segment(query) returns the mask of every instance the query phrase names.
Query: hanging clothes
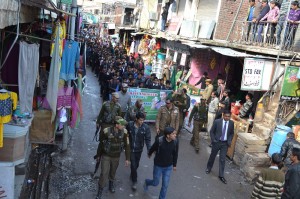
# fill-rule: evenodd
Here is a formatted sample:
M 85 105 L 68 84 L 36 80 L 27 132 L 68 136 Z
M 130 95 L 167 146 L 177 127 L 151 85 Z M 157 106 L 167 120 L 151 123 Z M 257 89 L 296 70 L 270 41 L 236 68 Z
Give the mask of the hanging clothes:
M 73 91 L 73 87 L 62 87 L 64 88 L 60 88 L 58 92 L 57 105 L 57 110 L 59 110 L 63 108 L 71 108 L 72 104 Z
M 75 79 L 75 65 L 77 69 L 79 67 L 79 63 L 80 53 L 79 46 L 78 42 L 74 41 L 66 41 L 63 53 L 62 60 L 62 66 L 60 72 L 60 79 L 62 79 L 66 81 Z
M 50 70 L 48 81 L 48 85 L 46 97 L 48 101 L 52 111 L 51 122 L 53 122 L 56 114 L 57 100 L 58 89 L 59 75 L 59 69 L 61 65 L 61 59 L 59 55 L 59 40 L 60 30 L 61 29 L 57 28 L 56 29 L 55 48 L 54 48 L 51 61 Z M 58 24 L 57 22 L 56 27 L 60 26 L 59 22 Z
M 55 40 L 57 31 L 58 28 L 59 30 L 59 56 L 62 57 L 64 44 L 64 40 L 66 37 L 66 24 L 65 20 L 61 20 L 63 21 L 57 22 L 57 23 L 54 33 L 52 37 L 53 37 L 53 41 L 51 45 L 50 56 L 52 57 L 53 52 L 55 47 L 55 42 L 56 44 Z
M 24 42 L 20 42 L 19 60 L 18 71 L 19 96 L 20 104 L 20 109 L 22 113 L 31 113 L 32 111 L 33 98 L 36 81 L 38 73 L 39 63 L 39 44 L 31 44 Z
M 10 122 L 13 110 L 15 110 L 17 107 L 18 98 L 17 93 L 11 92 L 3 92 L 5 93 L 0 93 L 0 148 L 3 147 L 3 124 L 6 123 Z

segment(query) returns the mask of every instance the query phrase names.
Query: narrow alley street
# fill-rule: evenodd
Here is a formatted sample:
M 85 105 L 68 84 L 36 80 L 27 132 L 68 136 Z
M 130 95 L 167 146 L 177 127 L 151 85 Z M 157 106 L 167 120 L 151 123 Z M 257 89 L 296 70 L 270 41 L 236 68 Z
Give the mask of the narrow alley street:
M 95 119 L 99 112 L 102 103 L 100 99 L 99 85 L 96 78 L 88 67 L 87 74 L 87 85 L 83 97 L 84 117 L 78 128 L 73 131 L 68 150 L 58 154 L 53 157 L 53 169 L 51 175 L 49 195 L 49 199 L 94 199 L 96 196 L 98 179 L 91 178 L 95 165 L 93 158 L 97 149 L 97 142 L 93 140 L 95 129 Z M 194 199 L 204 198 L 219 199 L 234 199 L 249 198 L 252 190 L 252 186 L 245 182 L 243 177 L 237 167 L 229 161 L 226 162 L 225 174 L 228 184 L 224 185 L 218 178 L 218 157 L 210 174 L 205 174 L 205 170 L 210 150 L 206 141 L 202 139 L 199 154 L 195 153 L 189 142 L 192 135 L 185 130 L 179 139 L 180 144 L 177 171 L 172 173 L 171 179 L 168 190 L 167 198 L 174 199 L 181 199 L 185 198 Z M 138 188 L 136 192 L 131 191 L 131 182 L 129 178 L 130 172 L 130 168 L 125 167 L 124 153 L 122 154 L 116 178 L 116 192 L 113 194 L 109 192 L 106 186 L 103 198 L 118 199 L 134 198 L 141 199 L 153 199 L 158 197 L 161 184 L 157 187 L 149 187 L 149 191 L 145 193 L 142 186 L 145 178 L 152 178 L 153 158 L 149 159 L 146 155 L 146 150 L 144 149 L 138 171 Z M 154 139 L 154 130 L 152 133 L 152 144 Z M 150 125 L 153 130 L 153 125 Z

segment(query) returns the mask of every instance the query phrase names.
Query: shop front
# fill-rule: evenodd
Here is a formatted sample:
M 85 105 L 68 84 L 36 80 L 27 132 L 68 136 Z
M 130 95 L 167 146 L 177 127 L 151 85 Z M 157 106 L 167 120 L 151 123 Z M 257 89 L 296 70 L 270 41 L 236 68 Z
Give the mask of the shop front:
M 40 18 L 28 23 L 17 24 L 16 26 L 10 26 L 0 30 L 2 41 L 0 75 L 0 178 L 0 184 L 8 198 L 16 198 L 19 196 L 14 196 L 15 166 L 27 162 L 29 155 L 36 146 L 43 145 L 51 146 L 58 145 L 65 150 L 67 147 L 68 139 L 64 142 L 57 142 L 56 136 L 58 130 L 72 128 L 77 126 L 82 116 L 81 97 L 83 84 L 82 79 L 85 73 L 84 62 L 80 62 L 80 58 L 83 58 L 84 48 L 85 44 L 77 37 L 71 39 L 70 34 L 66 27 L 71 23 L 71 18 L 68 13 L 52 18 L 54 16 L 42 10 Z M 77 17 L 76 24 L 79 28 L 80 21 Z

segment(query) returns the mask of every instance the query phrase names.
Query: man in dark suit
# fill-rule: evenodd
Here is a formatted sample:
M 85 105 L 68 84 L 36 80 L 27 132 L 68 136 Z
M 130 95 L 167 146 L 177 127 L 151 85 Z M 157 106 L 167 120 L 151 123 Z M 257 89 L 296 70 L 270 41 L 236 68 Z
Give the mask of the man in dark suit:
M 212 143 L 212 148 L 210 156 L 208 161 L 206 170 L 206 174 L 209 174 L 213 166 L 215 158 L 219 151 L 220 151 L 219 158 L 219 178 L 224 184 L 228 184 L 224 176 L 225 162 L 227 150 L 231 143 L 234 133 L 234 125 L 233 121 L 230 120 L 231 115 L 230 111 L 226 110 L 224 110 L 223 114 L 223 118 L 215 120 L 212 127 L 210 131 L 210 135 Z

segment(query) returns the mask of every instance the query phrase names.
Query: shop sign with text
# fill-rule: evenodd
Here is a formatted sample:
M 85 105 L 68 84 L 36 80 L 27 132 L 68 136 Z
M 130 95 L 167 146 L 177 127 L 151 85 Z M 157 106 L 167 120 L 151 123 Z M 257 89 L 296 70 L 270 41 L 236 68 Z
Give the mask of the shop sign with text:
M 288 66 L 286 69 L 284 77 L 283 84 L 281 92 L 281 98 L 282 100 L 295 101 L 300 101 L 300 79 L 297 78 L 297 75 L 300 70 L 300 68 L 298 67 L 292 66 Z
M 268 90 L 272 79 L 273 69 L 274 71 L 274 62 L 266 60 L 261 59 L 245 58 L 243 71 L 241 87 L 241 90 L 245 90 L 247 91 L 251 90 L 260 91 Z

